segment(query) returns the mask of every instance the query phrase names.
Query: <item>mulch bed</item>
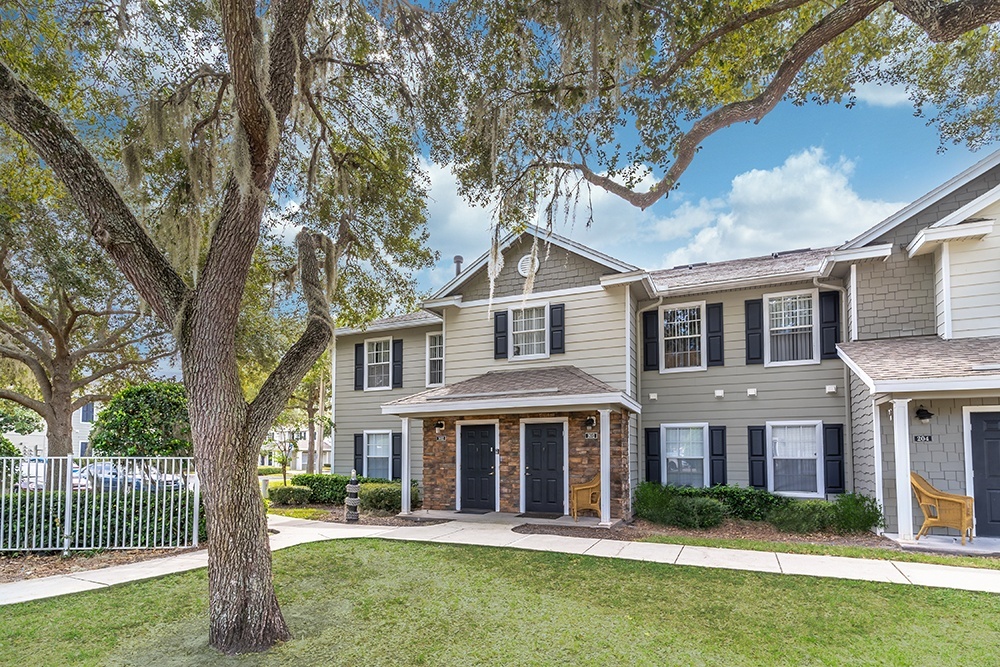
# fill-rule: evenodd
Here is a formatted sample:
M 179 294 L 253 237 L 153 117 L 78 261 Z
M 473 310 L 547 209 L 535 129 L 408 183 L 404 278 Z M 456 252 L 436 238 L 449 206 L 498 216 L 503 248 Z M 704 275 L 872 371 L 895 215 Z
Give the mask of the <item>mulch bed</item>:
M 143 561 L 163 557 L 195 552 L 200 549 L 145 549 L 143 550 L 113 550 L 89 552 L 75 552 L 68 558 L 46 552 L 35 553 L 29 552 L 0 555 L 0 583 L 5 583 L 51 576 L 70 574 Z
M 889 539 L 870 533 L 861 533 L 844 535 L 835 533 L 798 534 L 779 531 L 768 523 L 728 519 L 719 526 L 707 529 L 684 529 L 656 524 L 637 518 L 633 523 L 627 524 L 620 523 L 610 528 L 587 526 L 563 526 L 532 524 L 517 525 L 513 531 L 524 534 L 547 534 L 576 537 L 598 538 L 629 541 L 636 541 L 653 535 L 682 536 L 695 538 L 738 539 L 778 542 L 792 542 L 831 545 L 881 548 L 900 551 L 900 547 Z

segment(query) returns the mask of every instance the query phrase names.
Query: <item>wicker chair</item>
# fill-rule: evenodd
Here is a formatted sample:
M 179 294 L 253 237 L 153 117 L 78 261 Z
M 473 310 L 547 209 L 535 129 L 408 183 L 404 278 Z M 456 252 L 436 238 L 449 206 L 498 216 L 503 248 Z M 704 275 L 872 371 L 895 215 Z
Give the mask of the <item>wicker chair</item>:
M 570 485 L 570 503 L 571 513 L 575 521 L 578 521 L 578 512 L 582 510 L 595 510 L 600 516 L 600 474 L 597 474 L 593 479 L 585 483 Z
M 925 518 L 922 526 L 916 536 L 916 540 L 927 534 L 930 528 L 940 526 L 953 528 L 961 532 L 961 544 L 965 546 L 966 536 L 972 542 L 973 514 L 973 498 L 966 496 L 942 492 L 935 488 L 924 478 L 916 473 L 910 472 L 911 485 Z

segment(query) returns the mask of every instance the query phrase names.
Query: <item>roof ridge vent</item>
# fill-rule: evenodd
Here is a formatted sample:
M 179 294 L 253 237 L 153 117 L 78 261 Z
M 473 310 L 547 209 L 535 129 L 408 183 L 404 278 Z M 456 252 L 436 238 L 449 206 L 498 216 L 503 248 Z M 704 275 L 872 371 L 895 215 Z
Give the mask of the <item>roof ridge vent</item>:
M 800 248 L 791 250 L 787 250 L 775 252 L 771 254 L 771 258 L 777 258 L 781 256 L 798 253 L 805 252 L 812 250 L 809 246 L 805 248 Z
M 690 270 L 694 268 L 708 265 L 708 262 L 699 262 L 695 263 L 683 264 L 672 267 L 674 269 L 686 269 Z

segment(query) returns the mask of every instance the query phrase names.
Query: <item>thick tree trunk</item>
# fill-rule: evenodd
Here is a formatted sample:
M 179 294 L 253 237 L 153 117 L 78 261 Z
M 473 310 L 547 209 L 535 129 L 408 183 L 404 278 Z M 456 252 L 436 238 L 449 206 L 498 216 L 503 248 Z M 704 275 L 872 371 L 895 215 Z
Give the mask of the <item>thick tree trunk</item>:
M 75 454 L 73 450 L 72 405 L 72 395 L 67 391 L 54 390 L 48 404 L 51 413 L 45 415 L 47 444 L 47 457 L 64 457 L 70 454 Z

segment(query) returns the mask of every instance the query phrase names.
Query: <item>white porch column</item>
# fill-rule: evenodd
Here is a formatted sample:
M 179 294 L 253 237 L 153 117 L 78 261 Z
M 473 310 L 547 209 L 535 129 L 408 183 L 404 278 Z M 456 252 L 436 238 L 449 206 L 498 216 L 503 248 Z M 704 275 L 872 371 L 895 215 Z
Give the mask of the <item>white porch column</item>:
M 600 493 L 600 526 L 611 526 L 611 480 L 610 429 L 610 409 L 599 409 L 600 427 Z
M 914 535 L 910 480 L 909 475 L 911 468 L 910 454 L 909 405 L 911 399 L 893 399 L 893 416 L 895 465 L 896 481 L 897 521 L 899 538 L 903 540 L 912 540 Z
M 410 453 L 409 433 L 410 419 L 407 417 L 402 417 L 401 448 L 401 514 L 407 515 L 411 514 L 411 496 L 410 492 L 411 482 Z

